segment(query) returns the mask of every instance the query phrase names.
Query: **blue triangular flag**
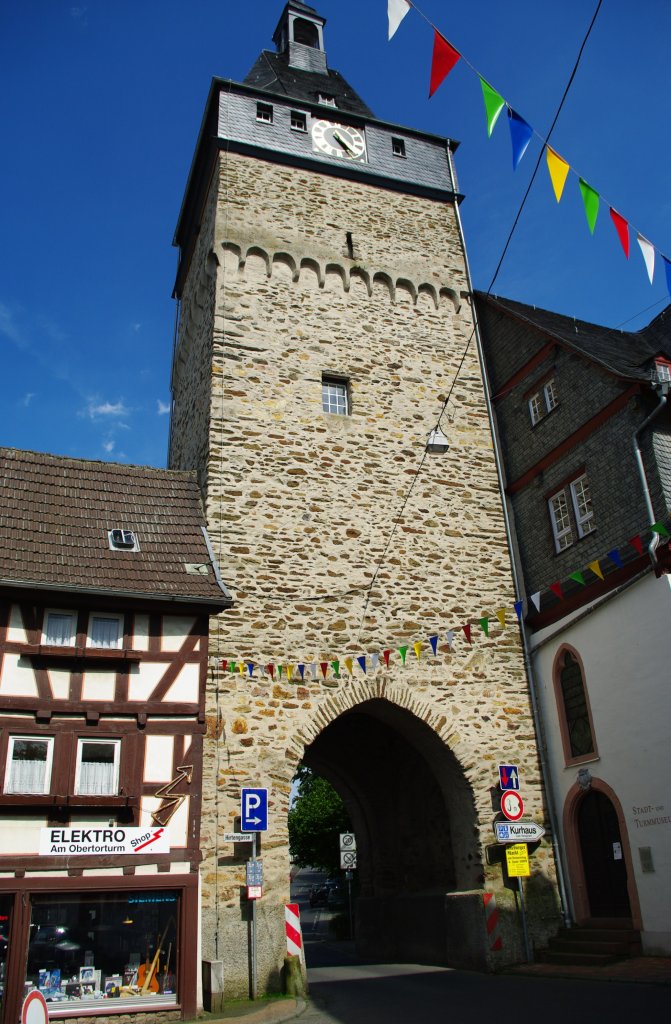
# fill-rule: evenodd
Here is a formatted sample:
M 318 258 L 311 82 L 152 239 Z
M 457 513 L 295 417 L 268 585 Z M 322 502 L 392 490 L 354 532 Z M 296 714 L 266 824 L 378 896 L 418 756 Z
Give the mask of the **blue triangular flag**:
M 357 661 L 365 675 L 366 673 L 366 656 L 362 655 L 357 657 Z
M 508 114 L 511 139 L 513 154 L 513 169 L 516 170 L 528 146 L 534 131 L 531 126 L 512 109 L 508 106 Z
M 301 678 L 301 680 L 304 680 L 305 666 L 305 664 L 298 664 L 298 668 Z
M 429 638 L 430 643 L 434 656 L 435 656 L 437 652 L 438 639 L 439 639 L 438 635 L 434 635 Z
M 614 549 L 610 551 L 609 550 L 608 555 L 618 568 L 623 568 L 623 563 L 617 550 L 618 549 Z
M 520 621 L 523 608 L 523 601 L 517 601 L 514 605 L 514 609 L 518 619 Z

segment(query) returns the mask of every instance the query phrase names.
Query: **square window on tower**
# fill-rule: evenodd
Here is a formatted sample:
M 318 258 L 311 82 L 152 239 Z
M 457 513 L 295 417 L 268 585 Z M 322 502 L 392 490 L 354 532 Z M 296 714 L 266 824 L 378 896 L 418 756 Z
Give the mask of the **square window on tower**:
M 322 379 L 322 407 L 324 412 L 342 416 L 346 416 L 350 414 L 350 402 L 348 381 L 343 378 L 337 378 L 324 375 Z
M 292 130 L 300 132 L 307 132 L 307 117 L 305 113 L 292 110 L 290 116 L 290 126 Z
M 268 124 L 273 124 L 273 109 L 272 105 L 260 102 L 257 105 L 256 121 Z

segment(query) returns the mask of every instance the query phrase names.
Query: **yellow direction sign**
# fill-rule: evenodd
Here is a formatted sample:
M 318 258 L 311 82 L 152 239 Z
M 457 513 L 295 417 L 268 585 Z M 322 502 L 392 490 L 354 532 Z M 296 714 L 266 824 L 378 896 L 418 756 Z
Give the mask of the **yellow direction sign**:
M 510 877 L 530 877 L 530 868 L 528 852 L 528 847 L 526 843 L 520 843 L 507 846 L 506 851 L 507 870 Z

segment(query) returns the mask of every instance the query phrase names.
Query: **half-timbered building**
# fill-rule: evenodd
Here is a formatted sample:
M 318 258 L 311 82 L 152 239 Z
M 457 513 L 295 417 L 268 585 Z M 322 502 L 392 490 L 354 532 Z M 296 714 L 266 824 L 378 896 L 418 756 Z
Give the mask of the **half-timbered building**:
M 87 461 L 0 448 L 2 499 L 0 514 L 0 902 L 2 1022 L 16 1021 L 26 992 L 38 988 L 48 1001 L 50 1018 L 161 1010 L 162 1019 L 192 1016 L 196 1012 L 202 756 L 209 614 L 231 604 L 210 547 L 195 474 Z

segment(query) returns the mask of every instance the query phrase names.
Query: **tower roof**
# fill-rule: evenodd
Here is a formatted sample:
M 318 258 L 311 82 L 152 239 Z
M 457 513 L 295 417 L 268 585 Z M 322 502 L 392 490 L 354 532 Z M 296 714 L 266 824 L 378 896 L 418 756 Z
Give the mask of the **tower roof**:
M 290 64 L 288 53 L 275 53 L 263 51 L 245 78 L 244 84 L 275 93 L 282 93 L 297 100 L 313 104 L 320 102 L 320 96 L 326 94 L 333 97 L 338 110 L 373 119 L 374 114 L 339 72 L 329 69 L 324 73 L 305 70 Z

